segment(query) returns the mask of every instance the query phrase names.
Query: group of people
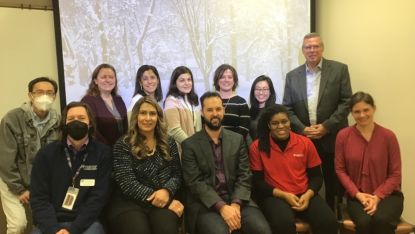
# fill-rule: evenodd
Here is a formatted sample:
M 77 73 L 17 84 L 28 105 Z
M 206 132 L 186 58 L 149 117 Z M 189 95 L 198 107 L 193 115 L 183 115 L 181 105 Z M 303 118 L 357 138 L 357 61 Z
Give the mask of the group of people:
M 35 226 L 33 233 L 105 233 L 105 229 L 113 233 L 177 233 L 184 218 L 187 233 L 254 233 L 262 234 L 273 233 L 294 234 L 296 217 L 309 221 L 313 233 L 334 234 L 338 232 L 337 220 L 334 212 L 336 196 L 342 196 L 340 188 L 344 187 L 347 198 L 347 211 L 356 225 L 356 233 L 393 233 L 403 209 L 403 195 L 401 191 L 401 160 L 398 142 L 393 132 L 375 123 L 374 118 L 376 107 L 370 94 L 362 92 L 352 93 L 348 69 L 345 64 L 323 58 L 324 45 L 319 34 L 311 33 L 304 37 L 302 49 L 306 62 L 287 74 L 282 105 L 276 104 L 276 93 L 271 79 L 264 75 L 254 79 L 250 93 L 250 107 L 243 97 L 237 95 L 238 77 L 236 70 L 231 65 L 223 64 L 216 69 L 213 80 L 215 92 L 207 91 L 199 98 L 195 91 L 193 75 L 190 69 L 184 66 L 177 67 L 172 73 L 167 94 L 164 102 L 159 73 L 154 66 L 144 65 L 137 70 L 135 89 L 131 104 L 128 108 L 117 92 L 117 80 L 115 68 L 108 64 L 101 64 L 93 72 L 88 90 L 80 102 L 71 102 L 62 110 L 62 118 L 51 106 L 58 91 L 57 82 L 45 77 L 36 78 L 28 84 L 29 102 L 7 113 L 0 123 L 0 189 L 1 201 L 7 220 L 7 233 L 23 233 L 27 225 L 25 209 L 26 204 L 30 204 Z M 347 117 L 350 112 L 356 123 L 348 127 Z M 318 193 L 324 182 L 325 200 Z

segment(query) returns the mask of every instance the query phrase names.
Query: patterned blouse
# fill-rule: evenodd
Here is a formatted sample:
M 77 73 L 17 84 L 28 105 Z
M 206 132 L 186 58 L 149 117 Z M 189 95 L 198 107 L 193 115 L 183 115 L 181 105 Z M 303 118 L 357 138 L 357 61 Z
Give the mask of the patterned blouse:
M 170 194 L 170 198 L 173 198 L 178 190 L 180 189 L 182 181 L 182 174 L 179 156 L 176 144 L 174 140 L 170 138 L 169 141 L 171 160 L 168 161 L 164 159 L 160 152 L 159 146 L 157 147 L 153 155 L 142 159 L 138 159 L 131 153 L 131 145 L 126 139 L 126 137 L 121 137 L 114 146 L 113 151 L 113 155 L 114 159 L 113 164 L 113 170 L 116 183 L 124 196 L 130 199 L 140 202 L 145 205 L 151 205 L 146 199 L 155 191 L 164 188 L 168 190 Z

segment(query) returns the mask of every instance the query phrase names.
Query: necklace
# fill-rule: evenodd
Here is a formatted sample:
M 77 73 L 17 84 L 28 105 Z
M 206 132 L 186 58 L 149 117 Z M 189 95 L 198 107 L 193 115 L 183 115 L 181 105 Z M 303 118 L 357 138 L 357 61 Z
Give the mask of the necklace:
M 149 156 L 153 155 L 154 154 L 156 149 L 156 145 L 154 145 L 154 146 L 151 151 L 147 146 L 146 149 L 147 147 L 146 151 L 146 155 Z

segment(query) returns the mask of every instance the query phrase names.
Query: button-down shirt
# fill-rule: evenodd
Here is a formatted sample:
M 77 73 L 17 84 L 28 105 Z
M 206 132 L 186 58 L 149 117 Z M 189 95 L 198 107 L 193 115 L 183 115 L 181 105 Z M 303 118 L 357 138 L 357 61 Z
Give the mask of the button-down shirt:
M 315 69 L 316 70 L 310 69 L 306 63 L 306 73 L 307 89 L 308 111 L 309 112 L 310 124 L 316 124 L 317 122 L 317 110 L 319 91 L 321 76 L 322 62 L 322 58 Z
M 223 198 L 227 196 L 228 194 L 226 183 L 226 180 L 224 168 L 222 150 L 222 136 L 220 136 L 217 145 L 211 138 L 209 142 L 212 148 L 213 156 L 214 156 L 215 170 L 215 190 L 218 194 L 219 196 Z

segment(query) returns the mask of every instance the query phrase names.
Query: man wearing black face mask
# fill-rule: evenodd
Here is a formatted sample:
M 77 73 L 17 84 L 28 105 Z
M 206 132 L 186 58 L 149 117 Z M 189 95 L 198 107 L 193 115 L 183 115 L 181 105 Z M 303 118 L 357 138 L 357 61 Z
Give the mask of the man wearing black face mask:
M 93 135 L 95 124 L 88 106 L 80 102 L 72 102 L 65 107 L 62 116 L 62 140 L 49 144 L 37 154 L 33 166 L 31 178 L 31 198 L 30 202 L 32 209 L 34 222 L 36 226 L 32 233 L 56 233 L 63 234 L 86 233 L 99 234 L 104 233 L 103 227 L 98 221 L 98 217 L 108 198 L 111 167 L 111 149 L 107 146 L 94 140 Z

